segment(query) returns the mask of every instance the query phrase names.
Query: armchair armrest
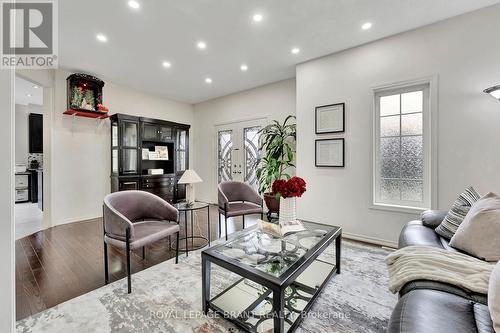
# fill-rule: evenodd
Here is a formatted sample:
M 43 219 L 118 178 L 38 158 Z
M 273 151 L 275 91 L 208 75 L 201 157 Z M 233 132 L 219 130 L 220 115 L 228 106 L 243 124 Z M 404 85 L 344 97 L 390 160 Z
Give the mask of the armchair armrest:
M 179 213 L 177 209 L 161 198 L 154 195 L 150 195 L 144 203 L 143 208 L 143 218 L 152 218 L 154 219 L 170 221 L 178 223 L 179 221 Z
M 103 213 L 104 233 L 108 235 L 122 238 L 126 238 L 126 230 L 129 229 L 130 231 L 130 237 L 133 238 L 135 233 L 134 232 L 134 226 L 132 222 L 126 217 L 118 211 L 111 206 L 105 202 L 103 206 Z
M 421 215 L 421 218 L 423 225 L 433 229 L 437 228 L 441 223 L 445 217 L 447 215 L 448 211 L 440 210 L 426 210 L 428 211 L 424 211 Z
M 224 209 L 225 207 L 229 202 L 228 198 L 227 197 L 222 191 L 219 185 L 218 190 L 218 204 L 219 208 Z
M 249 186 L 248 189 L 247 194 L 246 192 L 247 200 L 245 200 L 261 206 L 263 207 L 263 199 L 256 190 Z

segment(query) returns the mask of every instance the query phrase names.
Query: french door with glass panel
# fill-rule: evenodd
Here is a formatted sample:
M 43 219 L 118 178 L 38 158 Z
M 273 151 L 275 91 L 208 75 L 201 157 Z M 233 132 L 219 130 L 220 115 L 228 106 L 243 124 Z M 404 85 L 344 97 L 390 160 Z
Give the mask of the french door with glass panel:
M 259 157 L 259 130 L 266 125 L 266 119 L 257 119 L 259 120 L 245 121 L 216 126 L 217 144 L 217 183 L 233 180 L 245 182 L 257 189 L 258 185 L 255 169 L 257 161 Z

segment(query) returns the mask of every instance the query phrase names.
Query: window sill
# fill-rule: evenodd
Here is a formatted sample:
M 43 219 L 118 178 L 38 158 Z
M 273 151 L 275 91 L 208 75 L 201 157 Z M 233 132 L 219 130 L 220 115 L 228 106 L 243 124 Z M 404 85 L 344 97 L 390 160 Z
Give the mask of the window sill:
M 430 208 L 425 208 L 406 206 L 397 205 L 389 204 L 375 203 L 370 206 L 370 209 L 388 211 L 404 213 L 413 214 L 420 214 L 425 211 L 429 209 Z

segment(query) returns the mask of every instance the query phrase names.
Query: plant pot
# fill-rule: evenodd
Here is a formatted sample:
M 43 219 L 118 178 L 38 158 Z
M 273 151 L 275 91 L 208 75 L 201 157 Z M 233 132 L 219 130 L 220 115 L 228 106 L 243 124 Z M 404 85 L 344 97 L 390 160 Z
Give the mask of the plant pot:
M 270 193 L 265 193 L 264 196 L 264 200 L 268 209 L 269 213 L 279 213 L 280 207 L 280 201 L 275 198 L 275 196 Z
M 297 219 L 296 208 L 296 197 L 286 198 L 281 197 L 280 200 L 279 221 L 279 223 L 283 225 L 288 223 L 292 221 L 296 221 Z

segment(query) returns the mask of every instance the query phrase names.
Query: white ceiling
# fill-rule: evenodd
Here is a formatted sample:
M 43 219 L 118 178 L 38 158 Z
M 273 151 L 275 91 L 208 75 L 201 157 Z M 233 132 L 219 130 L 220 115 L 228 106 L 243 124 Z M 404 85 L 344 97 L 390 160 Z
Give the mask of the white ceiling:
M 127 0 L 59 0 L 59 44 L 60 66 L 73 71 L 84 71 L 114 82 L 168 98 L 191 103 L 195 103 L 295 76 L 295 64 L 428 24 L 500 2 L 500 0 L 254 0 L 138 0 L 142 8 L 133 11 L 127 4 Z M 107 44 L 96 41 L 96 33 L 104 33 L 108 39 Z M 265 18 L 258 24 L 252 20 L 253 13 L 261 13 Z M 199 40 L 207 42 L 207 49 L 203 51 L 197 50 L 196 45 Z M 367 21 L 373 22 L 373 29 L 365 31 L 359 27 Z M 167 59 L 173 66 L 169 69 L 164 69 L 161 63 Z M 289 51 L 297 45 L 302 51 L 294 56 Z M 249 68 L 247 72 L 240 71 L 240 66 L 244 62 Z M 213 79 L 211 86 L 205 83 L 206 76 Z
M 43 88 L 38 86 L 33 83 L 22 78 L 16 75 L 15 82 L 15 103 L 23 105 L 33 104 L 38 105 L 43 105 Z

